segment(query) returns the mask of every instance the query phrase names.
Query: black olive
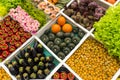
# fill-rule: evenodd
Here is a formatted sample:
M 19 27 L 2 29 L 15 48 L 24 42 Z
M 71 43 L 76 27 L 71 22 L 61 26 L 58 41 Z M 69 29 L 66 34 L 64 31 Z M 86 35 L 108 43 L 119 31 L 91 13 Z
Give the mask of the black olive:
M 40 61 L 38 65 L 38 66 L 40 69 L 44 69 L 44 63 Z
M 34 47 L 37 52 L 39 53 L 43 53 L 43 46 L 40 44 L 39 44 L 35 47 Z
M 23 73 L 23 80 L 29 80 L 29 76 L 28 73 Z
M 23 77 L 22 76 L 18 74 L 16 77 L 17 80 L 23 80 Z
M 49 75 L 50 71 L 47 67 L 44 71 L 44 72 L 46 76 Z
M 31 79 L 36 79 L 37 77 L 36 73 L 32 73 L 30 76 Z
M 26 66 L 25 68 L 26 72 L 30 74 L 32 71 L 31 72 L 31 67 L 30 66 Z
M 44 79 L 45 77 L 45 75 L 44 75 L 42 70 L 38 70 L 37 75 L 38 78 L 40 79 Z
M 46 59 L 47 62 L 53 62 L 54 61 L 54 57 L 52 56 L 47 56 Z

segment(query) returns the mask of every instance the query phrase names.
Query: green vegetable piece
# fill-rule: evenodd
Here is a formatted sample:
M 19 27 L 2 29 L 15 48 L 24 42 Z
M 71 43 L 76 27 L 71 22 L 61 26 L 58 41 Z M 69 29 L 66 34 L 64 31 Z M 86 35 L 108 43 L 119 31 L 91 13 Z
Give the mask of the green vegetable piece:
M 70 40 L 72 39 L 68 37 L 64 39 L 65 43 L 67 44 L 71 43 L 72 40 Z
M 74 44 L 78 44 L 80 40 L 80 38 L 76 36 L 72 38 L 72 41 Z
M 58 45 L 63 41 L 59 38 L 55 38 L 54 42 L 57 46 Z
M 63 49 L 63 51 L 65 54 L 66 56 L 70 51 L 70 49 L 66 47 Z
M 60 59 L 64 59 L 65 58 L 65 54 L 63 52 L 59 52 L 57 55 Z
M 52 48 L 52 50 L 54 53 L 58 53 L 60 51 L 60 47 L 58 45 L 54 45 Z
M 54 45 L 55 44 L 51 41 L 50 40 L 47 44 L 47 46 L 51 49 Z
M 48 33 L 50 34 L 47 34 L 49 38 L 49 40 L 54 40 L 55 39 L 55 35 L 52 33 Z
M 49 41 L 49 39 L 47 35 L 43 34 L 40 38 L 45 44 Z

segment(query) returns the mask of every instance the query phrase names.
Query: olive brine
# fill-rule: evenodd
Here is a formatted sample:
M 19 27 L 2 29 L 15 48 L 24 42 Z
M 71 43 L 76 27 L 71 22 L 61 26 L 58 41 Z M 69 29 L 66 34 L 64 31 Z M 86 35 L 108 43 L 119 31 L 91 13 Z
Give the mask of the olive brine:
M 33 47 L 29 46 L 25 49 L 21 49 L 20 54 L 19 54 L 16 56 L 10 61 L 6 61 L 5 65 L 6 65 L 11 73 L 11 74 L 15 76 L 17 80 L 22 80 L 37 79 L 44 79 L 50 72 L 55 66 L 54 62 L 53 64 L 54 58 L 53 56 L 46 56 L 44 53 L 44 49 L 41 44 L 40 44 L 37 42 L 35 42 Z

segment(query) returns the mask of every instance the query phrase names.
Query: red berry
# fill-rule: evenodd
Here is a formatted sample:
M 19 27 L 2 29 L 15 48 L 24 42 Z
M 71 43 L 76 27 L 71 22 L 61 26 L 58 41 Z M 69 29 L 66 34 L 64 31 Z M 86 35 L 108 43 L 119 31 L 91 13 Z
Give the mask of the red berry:
M 15 46 L 9 46 L 9 51 L 11 52 L 15 51 L 16 47 L 15 49 Z
M 8 49 L 8 45 L 6 44 L 2 44 L 1 48 L 3 51 Z
M 7 51 L 3 51 L 2 54 L 2 55 L 5 59 L 9 54 L 9 52 Z

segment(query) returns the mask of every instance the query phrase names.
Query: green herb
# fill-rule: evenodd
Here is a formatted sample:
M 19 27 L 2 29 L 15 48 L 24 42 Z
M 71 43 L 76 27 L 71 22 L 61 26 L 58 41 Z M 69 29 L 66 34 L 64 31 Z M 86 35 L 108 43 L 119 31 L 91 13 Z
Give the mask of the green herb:
M 114 56 L 119 57 L 120 60 L 120 4 L 116 5 L 118 6 L 113 6 L 109 8 L 106 12 L 105 16 L 102 17 L 98 23 L 97 21 L 94 25 L 95 31 L 94 35 L 95 33 L 95 38 L 103 43 L 108 50 L 109 54 Z
M 35 7 L 34 8 L 34 4 L 33 6 L 31 0 L 0 0 L 0 8 L 1 12 L 0 10 L 0 16 L 3 16 L 7 14 L 11 8 L 15 8 L 19 5 L 32 17 L 40 22 L 41 26 L 43 26 L 46 22 L 47 19 L 45 13 L 43 11 L 39 10 Z

